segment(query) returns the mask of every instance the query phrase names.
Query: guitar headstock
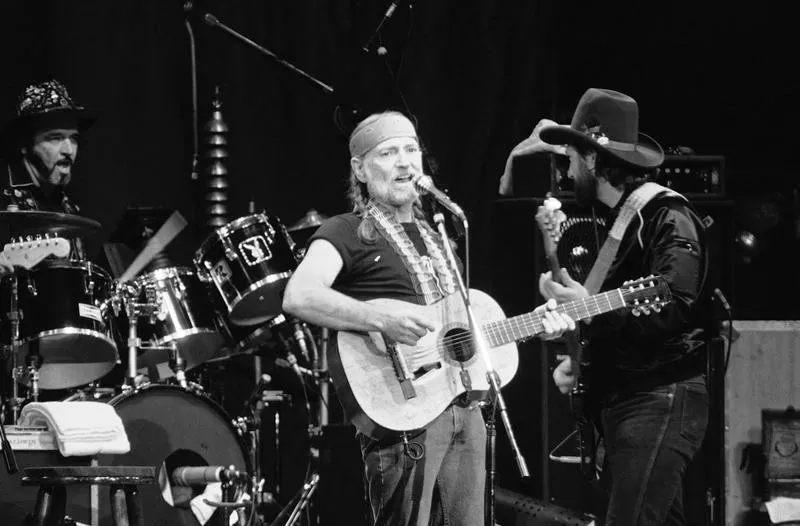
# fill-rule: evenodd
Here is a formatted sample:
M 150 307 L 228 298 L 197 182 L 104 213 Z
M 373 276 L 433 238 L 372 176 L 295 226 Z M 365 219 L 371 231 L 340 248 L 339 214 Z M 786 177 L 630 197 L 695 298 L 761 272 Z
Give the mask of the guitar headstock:
M 47 257 L 53 255 L 57 257 L 68 257 L 70 250 L 70 242 L 66 239 L 58 237 L 49 237 L 43 237 L 31 238 L 9 243 L 4 245 L 3 252 L 9 263 L 15 266 L 21 267 L 29 270 Z
M 548 195 L 543 204 L 539 206 L 535 217 L 538 225 L 543 235 L 545 253 L 549 255 L 556 254 L 557 249 L 557 245 L 560 239 L 562 230 L 562 225 L 567 219 L 566 215 L 561 209 L 561 204 L 559 200 Z
M 672 300 L 671 293 L 667 283 L 664 277 L 651 275 L 646 277 L 635 280 L 627 281 L 619 288 L 626 306 L 631 309 L 633 315 L 638 316 L 642 314 L 648 315 L 652 312 L 660 312 L 661 308 Z

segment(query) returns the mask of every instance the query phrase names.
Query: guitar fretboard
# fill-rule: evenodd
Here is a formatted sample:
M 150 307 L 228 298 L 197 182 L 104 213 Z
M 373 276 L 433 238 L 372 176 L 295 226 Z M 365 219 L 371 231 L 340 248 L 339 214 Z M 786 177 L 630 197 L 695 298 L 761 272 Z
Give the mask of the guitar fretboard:
M 485 335 L 491 347 L 495 347 L 534 336 L 544 331 L 543 314 L 533 311 L 524 314 L 486 324 L 482 328 Z M 555 311 L 565 313 L 576 321 L 585 319 L 624 307 L 625 303 L 622 293 L 618 288 L 610 291 L 562 304 L 557 307 Z

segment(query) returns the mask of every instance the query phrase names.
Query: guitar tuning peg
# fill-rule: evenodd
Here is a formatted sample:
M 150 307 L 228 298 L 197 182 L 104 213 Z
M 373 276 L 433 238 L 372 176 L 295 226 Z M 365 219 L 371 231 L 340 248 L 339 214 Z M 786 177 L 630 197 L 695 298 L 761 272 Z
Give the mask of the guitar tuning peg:
M 631 311 L 632 315 L 635 317 L 639 317 L 641 314 L 641 312 L 639 308 L 638 307 L 634 307 Z
M 662 309 L 662 304 L 659 302 L 657 302 L 653 304 L 651 308 L 655 313 L 659 313 Z

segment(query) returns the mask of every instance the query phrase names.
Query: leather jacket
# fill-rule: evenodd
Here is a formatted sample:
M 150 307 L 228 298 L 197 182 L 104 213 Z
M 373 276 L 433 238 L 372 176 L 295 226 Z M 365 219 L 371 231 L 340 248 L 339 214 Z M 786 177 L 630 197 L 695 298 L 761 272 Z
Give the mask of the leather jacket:
M 659 312 L 636 317 L 628 310 L 620 310 L 597 316 L 581 332 L 587 340 L 586 352 L 591 361 L 589 377 L 599 394 L 616 394 L 651 388 L 701 374 L 705 371 L 704 353 L 698 352 L 704 344 L 703 329 L 708 326 L 707 318 L 711 309 L 707 294 L 704 289 L 707 261 L 704 226 L 690 204 L 681 198 L 662 195 L 651 200 L 641 211 L 641 217 L 632 219 L 621 241 L 619 250 L 600 291 L 621 287 L 625 281 L 654 274 L 666 278 L 673 300 Z M 628 193 L 611 212 L 608 224 L 612 224 Z

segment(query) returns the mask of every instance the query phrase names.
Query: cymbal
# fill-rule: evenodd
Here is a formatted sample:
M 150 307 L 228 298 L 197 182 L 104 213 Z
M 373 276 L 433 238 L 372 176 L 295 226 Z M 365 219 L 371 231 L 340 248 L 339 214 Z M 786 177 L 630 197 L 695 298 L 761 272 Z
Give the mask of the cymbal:
M 314 209 L 310 209 L 299 221 L 289 227 L 288 226 L 288 231 L 292 232 L 319 227 L 324 221 L 328 219 L 328 216 L 321 214 Z
M 44 211 L 16 211 L 0 210 L 0 232 L 6 237 L 32 235 L 48 233 L 55 236 L 72 238 L 91 235 L 98 231 L 101 226 L 99 222 L 85 217 L 63 213 Z

